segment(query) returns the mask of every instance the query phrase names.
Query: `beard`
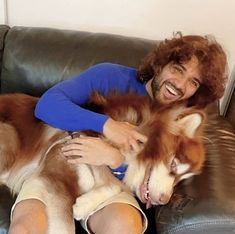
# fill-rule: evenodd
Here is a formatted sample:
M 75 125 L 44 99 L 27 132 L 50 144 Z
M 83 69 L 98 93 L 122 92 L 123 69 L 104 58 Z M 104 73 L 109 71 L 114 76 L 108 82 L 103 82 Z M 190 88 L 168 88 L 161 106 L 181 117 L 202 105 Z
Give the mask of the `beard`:
M 157 99 L 159 99 L 158 96 L 159 91 L 160 93 L 161 86 L 158 81 L 157 77 L 154 77 L 151 83 L 151 89 L 152 95 L 154 100 L 155 98 L 155 100 L 160 102 L 161 101 Z
M 159 85 L 156 78 L 154 76 L 154 78 L 151 83 L 151 88 L 153 97 L 155 98 L 157 91 L 159 91 L 160 90 Z
M 159 80 L 157 76 L 155 76 L 152 81 L 151 84 L 151 90 L 153 98 L 155 101 L 161 104 L 168 104 L 172 102 L 173 103 L 177 101 L 179 101 L 180 97 L 183 97 L 183 91 L 179 88 L 176 87 L 172 82 L 166 81 L 161 82 L 160 79 Z M 171 88 L 172 90 L 170 91 L 167 87 L 167 92 L 171 93 L 171 95 L 173 95 L 172 91 L 174 90 L 178 97 L 174 100 L 174 97 L 172 100 L 168 100 L 164 98 L 164 96 L 163 92 L 166 92 L 166 86 Z

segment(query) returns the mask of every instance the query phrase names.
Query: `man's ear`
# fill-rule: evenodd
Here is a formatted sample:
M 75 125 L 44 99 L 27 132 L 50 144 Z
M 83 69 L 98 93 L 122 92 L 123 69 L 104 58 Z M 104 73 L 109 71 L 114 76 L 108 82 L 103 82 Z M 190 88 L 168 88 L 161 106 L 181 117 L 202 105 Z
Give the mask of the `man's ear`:
M 190 113 L 177 120 L 177 124 L 181 131 L 183 131 L 186 136 L 190 138 L 193 138 L 196 134 L 199 129 L 199 128 L 202 124 L 204 119 L 204 115 L 202 112 L 198 111 L 199 112 Z

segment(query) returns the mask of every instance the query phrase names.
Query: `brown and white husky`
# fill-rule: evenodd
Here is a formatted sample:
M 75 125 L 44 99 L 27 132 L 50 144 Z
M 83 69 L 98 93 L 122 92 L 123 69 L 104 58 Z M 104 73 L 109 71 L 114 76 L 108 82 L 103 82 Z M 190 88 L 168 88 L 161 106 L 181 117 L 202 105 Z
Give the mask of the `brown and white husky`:
M 20 193 L 23 199 L 35 197 L 42 200 L 47 208 L 49 227 L 48 233 L 64 234 L 69 233 L 75 233 L 73 218 L 78 220 L 84 218 L 105 200 L 124 190 L 132 192 L 148 207 L 152 205 L 166 204 L 172 195 L 174 186 L 181 180 L 199 173 L 205 159 L 202 138 L 202 131 L 205 115 L 203 111 L 178 105 L 166 107 L 159 107 L 147 97 L 139 96 L 132 94 L 122 95 L 114 94 L 104 97 L 96 93 L 91 97 L 90 108 L 95 111 L 106 114 L 119 121 L 126 121 L 138 126 L 139 131 L 146 135 L 148 139 L 138 154 L 125 154 L 125 162 L 128 166 L 125 176 L 122 182 L 115 178 L 107 166 L 90 166 L 85 164 L 69 165 L 60 150 L 62 146 L 72 136 L 67 132 L 53 128 L 45 124 L 34 117 L 34 109 L 38 99 L 24 94 L 0 95 L 0 181 L 5 184 L 16 194 Z M 88 131 L 78 134 L 90 134 Z

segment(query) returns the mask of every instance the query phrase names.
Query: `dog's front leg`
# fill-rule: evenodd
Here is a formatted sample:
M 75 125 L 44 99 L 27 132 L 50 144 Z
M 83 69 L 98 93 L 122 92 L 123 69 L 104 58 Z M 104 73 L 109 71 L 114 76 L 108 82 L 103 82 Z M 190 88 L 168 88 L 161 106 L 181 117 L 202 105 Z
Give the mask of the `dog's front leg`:
M 122 190 L 121 186 L 114 184 L 110 184 L 112 185 L 105 185 L 98 187 L 95 188 L 84 194 L 80 196 L 76 199 L 76 203 L 73 206 L 73 213 L 74 217 L 76 220 L 80 220 L 85 218 L 90 214 L 101 204 L 113 196 L 121 192 Z

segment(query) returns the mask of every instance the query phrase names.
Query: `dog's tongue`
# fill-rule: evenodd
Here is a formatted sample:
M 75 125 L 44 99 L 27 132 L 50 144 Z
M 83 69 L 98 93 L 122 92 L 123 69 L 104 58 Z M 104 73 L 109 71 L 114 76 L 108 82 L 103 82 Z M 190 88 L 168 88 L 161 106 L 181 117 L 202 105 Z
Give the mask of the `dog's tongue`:
M 148 209 L 152 206 L 151 201 L 151 197 L 150 199 L 149 195 L 148 196 L 148 197 L 147 199 L 145 195 L 147 191 L 150 191 L 149 190 L 148 185 L 149 178 L 151 173 L 151 165 L 147 166 L 145 173 L 144 181 L 143 182 L 141 186 L 141 191 L 142 197 L 144 197 L 146 201 L 146 209 Z M 148 192 L 148 195 L 149 194 L 149 192 Z
M 146 205 L 146 209 L 148 209 L 152 207 L 151 199 L 149 198 L 147 201 Z

